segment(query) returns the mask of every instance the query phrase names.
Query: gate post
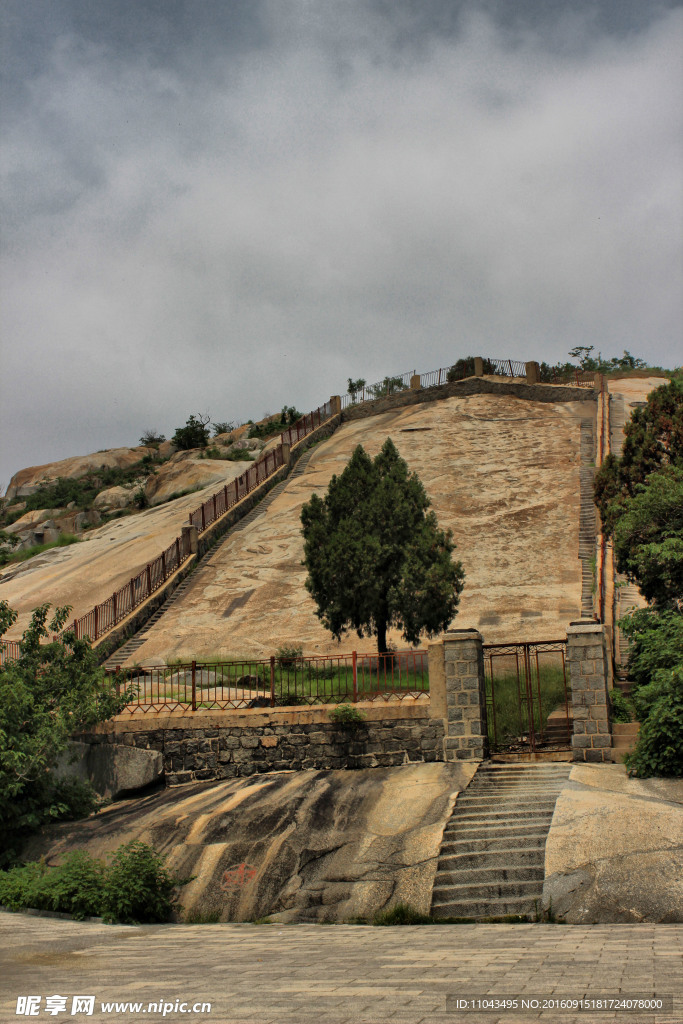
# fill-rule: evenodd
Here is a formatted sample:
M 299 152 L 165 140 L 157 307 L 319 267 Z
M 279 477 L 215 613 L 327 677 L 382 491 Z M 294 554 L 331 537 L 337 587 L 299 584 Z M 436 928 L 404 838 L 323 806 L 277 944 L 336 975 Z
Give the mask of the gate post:
M 609 701 L 608 640 L 606 627 L 591 620 L 578 620 L 570 624 L 567 633 L 567 663 L 569 670 L 573 719 L 572 751 L 574 761 L 585 762 L 603 762 L 612 760 L 611 724 L 609 714 Z
M 478 631 L 473 629 L 450 630 L 444 634 L 444 664 L 446 709 L 444 751 L 446 761 L 461 760 L 483 760 L 489 750 L 486 723 L 484 668 L 482 638 Z

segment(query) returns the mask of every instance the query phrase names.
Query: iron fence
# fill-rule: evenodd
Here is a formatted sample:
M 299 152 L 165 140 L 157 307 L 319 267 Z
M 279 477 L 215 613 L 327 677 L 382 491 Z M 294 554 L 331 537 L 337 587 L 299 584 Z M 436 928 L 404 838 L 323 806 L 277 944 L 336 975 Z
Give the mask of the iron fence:
M 414 370 L 391 376 L 387 376 L 383 380 L 371 385 L 364 385 L 356 390 L 348 393 L 342 397 L 341 402 L 342 408 L 347 408 L 351 406 L 374 400 L 404 391 L 410 388 L 411 377 L 416 374 Z
M 0 667 L 10 661 L 18 659 L 20 655 L 20 641 L 10 641 L 0 640 Z
M 534 751 L 538 749 L 567 749 L 571 742 L 572 727 L 566 675 L 566 639 L 558 640 L 493 644 L 483 644 L 486 694 L 486 713 L 489 744 L 492 752 L 504 750 L 511 752 Z
M 426 650 L 408 650 L 385 655 L 352 653 L 338 656 L 272 656 L 268 659 L 249 659 L 212 663 L 191 662 L 165 667 L 143 668 L 118 668 L 108 675 L 118 692 L 132 691 L 132 698 L 122 713 L 208 709 L 229 709 L 283 706 L 287 707 L 426 697 L 429 693 L 428 656 Z

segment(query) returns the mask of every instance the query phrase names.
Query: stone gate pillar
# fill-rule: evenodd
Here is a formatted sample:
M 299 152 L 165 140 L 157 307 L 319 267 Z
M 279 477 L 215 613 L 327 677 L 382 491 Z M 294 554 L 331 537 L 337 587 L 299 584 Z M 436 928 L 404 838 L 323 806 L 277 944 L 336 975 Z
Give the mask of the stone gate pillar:
M 482 638 L 480 633 L 473 629 L 451 630 L 444 634 L 444 665 L 446 714 L 445 727 L 445 760 L 482 760 L 488 752 L 486 721 L 484 668 Z
M 612 760 L 611 724 L 609 714 L 609 652 L 607 630 L 604 625 L 588 620 L 571 622 L 567 632 L 567 664 L 569 671 L 573 720 L 572 748 L 574 761 L 603 762 Z

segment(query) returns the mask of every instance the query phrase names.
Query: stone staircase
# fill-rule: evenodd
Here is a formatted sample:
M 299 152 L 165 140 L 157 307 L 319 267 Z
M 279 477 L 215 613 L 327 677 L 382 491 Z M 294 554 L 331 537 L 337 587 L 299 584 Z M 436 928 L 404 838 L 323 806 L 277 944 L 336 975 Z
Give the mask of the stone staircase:
M 633 752 L 637 742 L 640 729 L 640 723 L 636 722 L 620 723 L 612 722 L 612 740 L 613 762 L 620 763 L 625 755 Z
M 592 618 L 594 609 L 593 596 L 595 583 L 594 574 L 594 561 L 596 554 L 597 514 L 593 498 L 595 447 L 593 420 L 586 419 L 581 422 L 580 431 L 580 505 L 579 556 L 582 566 L 581 618 Z
M 186 594 L 197 581 L 197 570 L 204 566 L 215 553 L 218 546 L 234 533 L 242 530 L 266 511 L 275 499 L 293 479 L 303 474 L 313 453 L 312 447 L 300 457 L 288 477 L 277 484 L 267 493 L 263 499 L 221 537 L 217 545 L 209 549 L 195 565 L 193 570 L 144 624 L 138 632 L 127 640 L 123 646 L 111 654 L 102 666 L 108 671 L 115 671 L 116 667 L 125 663 L 145 643 L 148 632 L 170 608 Z
M 484 762 L 465 791 L 458 795 L 455 807 L 444 831 L 432 896 L 432 916 L 436 918 L 454 917 L 477 920 L 513 916 L 535 919 L 540 915 L 544 872 L 545 845 L 557 798 L 571 771 L 571 764 L 558 762 L 537 764 L 495 764 Z

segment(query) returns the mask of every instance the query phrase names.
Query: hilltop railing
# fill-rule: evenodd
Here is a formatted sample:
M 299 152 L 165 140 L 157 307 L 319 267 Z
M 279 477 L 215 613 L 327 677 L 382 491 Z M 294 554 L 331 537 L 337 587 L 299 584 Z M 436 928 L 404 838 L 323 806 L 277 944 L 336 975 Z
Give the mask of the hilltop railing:
M 203 664 L 195 661 L 163 668 L 118 668 L 107 676 L 120 692 L 132 688 L 134 696 L 121 713 L 147 712 L 180 710 L 191 712 L 200 709 L 229 709 L 257 707 L 294 706 L 427 697 L 429 692 L 428 655 L 427 650 L 407 650 L 384 655 L 353 653 L 339 656 L 272 656 L 268 659 L 250 659 Z
M 372 401 L 385 396 L 402 392 L 410 388 L 411 377 L 415 374 L 414 370 L 391 376 L 385 377 L 383 380 L 370 385 L 365 385 L 343 396 L 341 400 L 342 408 L 368 401 Z

